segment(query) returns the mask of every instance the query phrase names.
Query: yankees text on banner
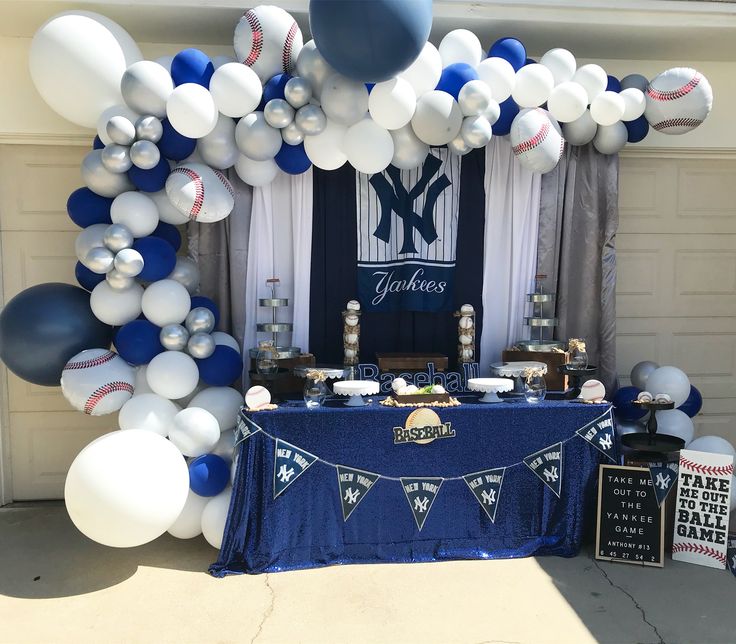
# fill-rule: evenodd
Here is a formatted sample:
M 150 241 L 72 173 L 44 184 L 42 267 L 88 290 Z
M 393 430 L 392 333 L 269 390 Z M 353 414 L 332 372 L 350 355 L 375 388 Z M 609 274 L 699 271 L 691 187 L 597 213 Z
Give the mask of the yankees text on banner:
M 336 466 L 339 490 L 344 521 L 346 521 L 358 505 L 380 477 L 378 474 L 339 465 Z
M 658 462 L 649 464 L 650 475 L 657 501 L 657 505 L 661 506 L 674 486 L 678 473 L 678 463 L 668 463 Z
M 422 167 L 414 170 L 402 171 L 391 165 L 383 172 L 372 175 L 357 174 L 358 298 L 366 310 L 381 311 L 447 311 L 453 308 L 453 285 L 456 259 L 461 161 L 459 156 L 449 154 L 448 149 L 435 149 L 428 155 Z
M 296 447 L 280 439 L 276 440 L 274 463 L 274 499 L 278 496 L 285 490 L 307 470 L 318 458 L 312 454 Z
M 430 478 L 405 478 L 401 477 L 400 481 L 410 506 L 418 528 L 421 531 L 436 497 L 444 480 L 440 477 Z
M 487 515 L 491 521 L 495 523 L 495 518 L 500 496 L 501 489 L 506 467 L 486 470 L 472 474 L 465 475 L 463 478 Z
M 554 492 L 557 497 L 560 497 L 562 478 L 562 442 L 559 442 L 524 458 L 523 461 L 536 475 L 542 481 Z
M 606 414 L 582 427 L 576 433 L 600 451 L 612 462 L 616 462 L 614 445 L 615 441 L 614 429 L 612 412 L 610 409 Z

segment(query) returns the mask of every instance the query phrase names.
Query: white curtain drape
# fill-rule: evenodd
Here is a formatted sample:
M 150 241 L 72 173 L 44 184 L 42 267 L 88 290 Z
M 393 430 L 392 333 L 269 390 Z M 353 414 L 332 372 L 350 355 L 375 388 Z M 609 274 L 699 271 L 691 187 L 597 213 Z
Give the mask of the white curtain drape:
M 537 236 L 539 219 L 541 176 L 522 167 L 515 158 L 508 138 L 494 137 L 486 148 L 486 163 L 484 180 L 486 205 L 483 275 L 483 322 L 480 346 L 481 373 L 488 376 L 491 363 L 500 360 L 501 352 L 520 339 L 529 337 L 528 330 L 523 324 L 526 307 L 526 293 L 531 292 L 536 271 Z

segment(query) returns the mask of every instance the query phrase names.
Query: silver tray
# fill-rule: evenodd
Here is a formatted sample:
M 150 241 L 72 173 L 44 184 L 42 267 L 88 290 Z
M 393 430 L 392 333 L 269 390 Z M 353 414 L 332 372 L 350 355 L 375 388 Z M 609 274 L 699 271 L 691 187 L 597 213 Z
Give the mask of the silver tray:
M 276 333 L 289 332 L 293 330 L 293 323 L 258 323 L 256 326 L 258 332 Z
M 259 306 L 264 307 L 276 308 L 279 307 L 284 307 L 288 306 L 289 299 L 283 298 L 262 298 L 258 300 L 259 302 Z
M 537 340 L 524 340 L 516 343 L 515 347 L 521 351 L 538 352 L 552 352 L 556 349 L 564 350 L 564 343 L 560 341 L 548 340 L 539 341 Z
M 534 293 L 528 293 L 527 296 L 527 302 L 538 303 L 547 303 L 555 301 L 555 295 L 547 293 L 542 294 Z
M 308 372 L 313 371 L 318 371 L 324 373 L 327 379 L 342 379 L 345 374 L 345 368 L 337 366 L 311 366 L 301 365 L 293 368 L 294 375 L 305 378 Z
M 558 322 L 558 318 L 545 318 L 529 317 L 525 317 L 525 325 L 532 327 L 553 327 L 557 326 Z
M 301 349 L 298 347 L 284 347 L 276 346 L 276 359 L 288 359 L 298 357 L 301 353 Z M 256 359 L 260 350 L 258 348 L 250 348 L 249 353 L 250 357 Z

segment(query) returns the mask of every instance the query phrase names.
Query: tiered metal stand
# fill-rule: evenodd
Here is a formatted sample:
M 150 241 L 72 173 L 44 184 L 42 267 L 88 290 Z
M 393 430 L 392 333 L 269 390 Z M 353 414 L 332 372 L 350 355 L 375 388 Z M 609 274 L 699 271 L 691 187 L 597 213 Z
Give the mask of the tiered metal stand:
M 647 432 L 628 433 L 620 438 L 623 445 L 635 450 L 640 454 L 646 454 L 659 455 L 679 450 L 684 447 L 685 441 L 679 437 L 657 433 L 656 411 L 674 409 L 674 402 L 663 403 L 659 402 L 646 402 L 634 401 L 633 404 L 649 411 L 650 415 L 647 424 Z

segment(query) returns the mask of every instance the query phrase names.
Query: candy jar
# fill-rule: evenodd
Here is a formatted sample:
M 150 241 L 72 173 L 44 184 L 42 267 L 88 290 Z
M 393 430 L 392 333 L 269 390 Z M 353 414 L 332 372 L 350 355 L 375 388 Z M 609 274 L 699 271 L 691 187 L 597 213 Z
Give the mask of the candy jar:
M 303 392 L 304 398 L 307 408 L 313 408 L 321 406 L 329 393 L 325 380 L 327 376 L 322 372 L 317 370 L 307 371 L 306 380 Z
M 256 359 L 256 368 L 259 375 L 266 376 L 275 375 L 278 371 L 278 354 L 273 341 L 260 341 L 258 345 L 258 351 Z
M 573 338 L 569 340 L 568 349 L 570 355 L 569 366 L 573 369 L 586 369 L 588 366 L 588 355 L 586 349 L 586 344 L 584 339 Z
M 534 403 L 541 402 L 546 397 L 546 383 L 541 369 L 527 369 L 523 375 L 525 381 L 524 386 L 524 394 L 525 398 L 528 403 Z

